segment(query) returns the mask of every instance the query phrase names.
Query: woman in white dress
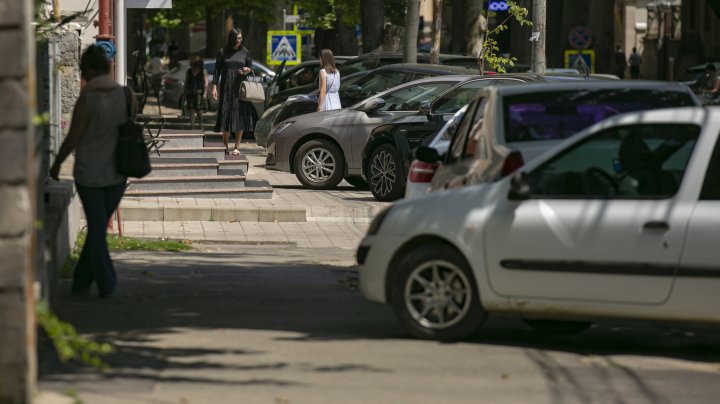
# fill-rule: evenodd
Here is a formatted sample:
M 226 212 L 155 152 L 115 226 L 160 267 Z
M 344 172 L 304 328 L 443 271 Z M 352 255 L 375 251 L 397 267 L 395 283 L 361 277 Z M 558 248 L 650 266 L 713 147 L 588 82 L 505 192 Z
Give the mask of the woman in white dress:
M 333 52 L 328 49 L 322 49 L 320 59 L 322 68 L 319 74 L 319 86 L 320 94 L 318 102 L 318 111 L 322 111 L 333 110 L 342 108 L 338 92 L 340 85 L 340 75 L 336 67 Z

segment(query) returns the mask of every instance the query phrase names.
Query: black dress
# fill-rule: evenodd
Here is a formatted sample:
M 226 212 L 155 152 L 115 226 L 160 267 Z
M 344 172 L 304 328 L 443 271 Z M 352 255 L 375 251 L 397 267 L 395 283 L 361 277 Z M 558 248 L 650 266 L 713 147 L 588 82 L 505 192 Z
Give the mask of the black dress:
M 247 77 L 239 72 L 246 66 L 252 67 L 252 60 L 247 49 L 243 47 L 228 53 L 223 49 L 218 52 L 213 79 L 213 84 L 219 87 L 219 104 L 215 132 L 224 131 L 234 133 L 240 131 L 253 132 L 257 117 L 254 107 L 251 103 L 240 100 L 239 95 L 240 84 Z

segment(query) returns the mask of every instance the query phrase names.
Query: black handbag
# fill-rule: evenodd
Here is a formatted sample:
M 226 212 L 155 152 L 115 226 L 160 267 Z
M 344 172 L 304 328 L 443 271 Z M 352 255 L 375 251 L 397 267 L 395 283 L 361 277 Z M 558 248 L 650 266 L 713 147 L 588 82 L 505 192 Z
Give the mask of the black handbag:
M 120 174 L 129 177 L 142 178 L 151 172 L 151 166 L 148 151 L 146 147 L 143 135 L 143 127 L 136 123 L 132 118 L 131 103 L 131 93 L 128 87 L 124 87 L 125 93 L 127 117 L 126 121 L 118 126 L 119 134 L 116 151 L 117 159 L 117 169 Z

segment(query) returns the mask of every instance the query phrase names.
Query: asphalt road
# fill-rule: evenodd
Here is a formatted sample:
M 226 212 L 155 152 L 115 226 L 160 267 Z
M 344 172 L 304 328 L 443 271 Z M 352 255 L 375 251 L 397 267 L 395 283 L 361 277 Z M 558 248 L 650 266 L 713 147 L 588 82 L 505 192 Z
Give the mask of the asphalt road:
M 60 317 L 75 324 L 82 334 L 114 343 L 117 351 L 106 358 L 112 368 L 102 373 L 81 366 L 59 363 L 47 340 L 40 338 L 40 388 L 47 391 L 74 391 L 83 403 L 294 403 L 717 403 L 720 396 L 720 329 L 674 328 L 629 324 L 600 324 L 574 337 L 543 336 L 532 331 L 516 318 L 492 317 L 477 339 L 455 344 L 413 340 L 396 323 L 389 307 L 366 302 L 356 287 L 357 274 L 352 266 L 354 251 L 298 249 L 289 245 L 206 245 L 182 254 L 135 252 L 113 253 L 121 287 L 115 299 L 75 298 L 62 294 L 56 307 Z

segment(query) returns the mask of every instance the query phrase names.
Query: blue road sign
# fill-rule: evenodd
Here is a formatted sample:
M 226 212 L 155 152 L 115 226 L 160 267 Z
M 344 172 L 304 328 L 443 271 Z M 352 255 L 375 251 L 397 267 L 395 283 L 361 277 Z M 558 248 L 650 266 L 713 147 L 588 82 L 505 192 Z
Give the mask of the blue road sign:
M 267 59 L 266 61 L 268 65 L 278 65 L 285 61 L 287 65 L 294 65 L 301 62 L 301 36 L 299 32 L 295 31 L 268 31 L 267 36 Z
M 565 58 L 564 68 L 576 68 L 580 73 L 584 74 L 595 73 L 595 52 L 592 50 L 565 50 L 564 54 Z
M 487 1 L 487 7 L 489 11 L 499 12 L 504 11 L 508 11 L 509 9 L 509 5 L 505 2 L 507 1 Z

